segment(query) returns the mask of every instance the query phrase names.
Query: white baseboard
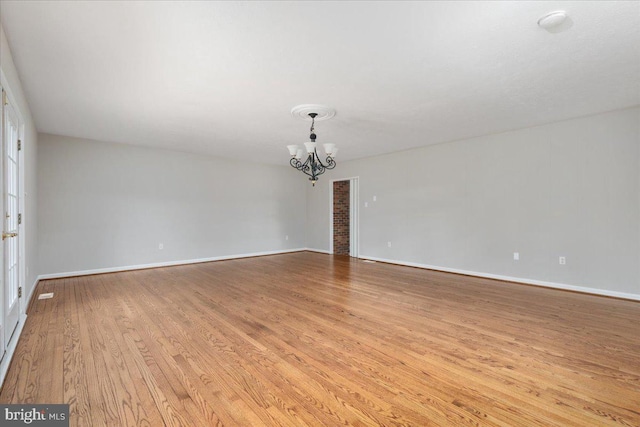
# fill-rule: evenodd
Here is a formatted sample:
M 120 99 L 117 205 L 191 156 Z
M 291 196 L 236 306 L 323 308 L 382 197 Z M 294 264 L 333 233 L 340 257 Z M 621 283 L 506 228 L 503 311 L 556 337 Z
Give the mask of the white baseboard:
M 311 248 L 306 248 L 303 250 L 314 252 L 326 254 L 331 254 L 331 252 L 327 250 Z
M 640 301 L 640 294 L 635 294 L 612 291 L 595 288 L 585 287 L 552 282 L 541 281 L 532 279 L 528 279 L 464 270 L 436 266 L 424 264 L 394 260 L 363 255 L 358 258 L 400 265 L 420 268 L 439 271 L 466 275 L 532 285 L 577 292 L 625 299 Z
M 293 249 L 270 251 L 230 255 L 213 257 L 196 259 L 163 262 L 135 265 L 114 267 L 86 270 L 57 273 L 43 274 L 38 276 L 38 280 L 62 278 L 89 275 L 118 272 L 153 268 L 201 263 L 216 261 L 236 259 L 269 255 L 272 255 L 304 251 L 306 248 L 297 248 Z
M 19 340 L 27 318 L 26 309 L 28 308 L 39 280 L 37 277 L 26 299 L 25 305 L 23 306 L 25 311 L 20 313 L 20 319 L 10 345 L 9 348 L 7 348 L 1 363 L 0 364 L 0 387 L 1 387 L 8 371 L 9 367 L 11 361 Z
M 363 259 L 420 268 L 486 278 L 551 288 L 625 299 L 640 301 L 640 294 L 633 294 L 586 287 L 507 276 L 436 266 L 425 264 L 361 255 L 358 258 Z M 190 264 L 243 258 L 297 252 L 308 251 L 326 254 L 331 253 L 327 250 L 312 248 L 297 248 L 285 250 L 270 251 L 242 254 L 196 259 L 164 262 L 97 269 L 38 275 L 29 296 L 29 302 L 39 280 L 107 273 Z
M 4 381 L 10 365 L 12 359 L 15 351 L 27 318 L 26 314 L 20 313 L 20 319 L 17 326 L 8 348 L 7 348 L 1 363 L 0 364 L 0 388 Z

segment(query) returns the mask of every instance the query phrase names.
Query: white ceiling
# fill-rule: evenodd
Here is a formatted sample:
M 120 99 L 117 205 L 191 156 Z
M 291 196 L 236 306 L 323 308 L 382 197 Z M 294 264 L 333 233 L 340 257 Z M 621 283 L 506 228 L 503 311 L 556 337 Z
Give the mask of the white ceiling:
M 640 2 L 558 2 L 179 2 L 1 1 L 0 15 L 38 130 L 42 132 L 285 164 L 289 161 L 285 145 L 307 141 L 308 123 L 291 118 L 290 108 L 302 103 L 328 104 L 337 110 L 336 118 L 317 124 L 318 142 L 334 142 L 340 147 L 339 161 L 541 124 L 640 104 Z M 557 9 L 566 10 L 571 20 L 567 31 L 551 33 L 536 26 L 539 17 Z

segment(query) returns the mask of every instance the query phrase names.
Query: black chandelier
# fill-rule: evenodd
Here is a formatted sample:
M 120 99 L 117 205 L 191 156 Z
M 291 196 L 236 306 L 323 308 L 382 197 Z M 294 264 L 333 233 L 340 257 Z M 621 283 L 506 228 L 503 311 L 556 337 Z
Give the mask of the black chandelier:
M 288 145 L 287 147 L 291 156 L 290 163 L 291 166 L 307 175 L 314 186 L 318 179 L 318 176 L 322 174 L 327 170 L 335 169 L 336 163 L 334 159 L 337 152 L 336 144 L 328 143 L 322 144 L 327 157 L 323 163 L 317 151 L 316 136 L 314 127 L 315 125 L 315 120 L 318 115 L 315 111 L 308 114 L 312 122 L 310 130 L 310 142 L 305 142 L 304 145 L 307 155 L 306 159 L 304 159 L 304 150 L 297 145 Z

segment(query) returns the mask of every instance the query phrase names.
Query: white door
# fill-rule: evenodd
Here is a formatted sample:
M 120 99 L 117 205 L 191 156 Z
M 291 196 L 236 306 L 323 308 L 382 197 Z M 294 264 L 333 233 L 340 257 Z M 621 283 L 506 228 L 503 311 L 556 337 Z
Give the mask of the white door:
M 4 217 L 2 234 L 4 259 L 3 266 L 3 316 L 2 323 L 4 334 L 3 341 L 5 349 L 10 342 L 19 320 L 19 289 L 20 285 L 19 254 L 19 162 L 19 124 L 17 114 L 13 108 L 6 100 L 6 96 L 3 92 L 3 122 L 2 131 L 3 147 L 2 176 Z

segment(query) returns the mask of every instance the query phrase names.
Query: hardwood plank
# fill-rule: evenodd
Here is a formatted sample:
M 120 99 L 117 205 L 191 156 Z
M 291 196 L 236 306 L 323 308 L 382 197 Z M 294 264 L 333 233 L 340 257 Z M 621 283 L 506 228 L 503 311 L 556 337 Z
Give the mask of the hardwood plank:
M 0 395 L 0 403 L 70 403 L 71 425 L 174 426 L 285 426 L 318 425 L 372 426 L 380 425 L 449 426 L 636 426 L 640 425 L 640 303 L 378 263 L 366 263 L 346 257 L 307 253 L 291 254 L 43 281 L 36 292 L 55 292 L 53 300 L 34 300 L 30 306 L 28 319 Z
M 70 407 L 70 417 L 79 425 L 91 425 L 91 412 L 86 381 L 87 371 L 86 363 L 87 355 L 82 352 L 80 326 L 84 322 L 78 308 L 82 302 L 80 294 L 81 286 L 78 285 L 78 278 L 73 278 L 58 290 L 63 293 L 64 305 L 64 325 L 65 329 L 64 336 L 65 343 L 63 367 L 63 385 L 64 391 L 61 403 L 68 403 Z

